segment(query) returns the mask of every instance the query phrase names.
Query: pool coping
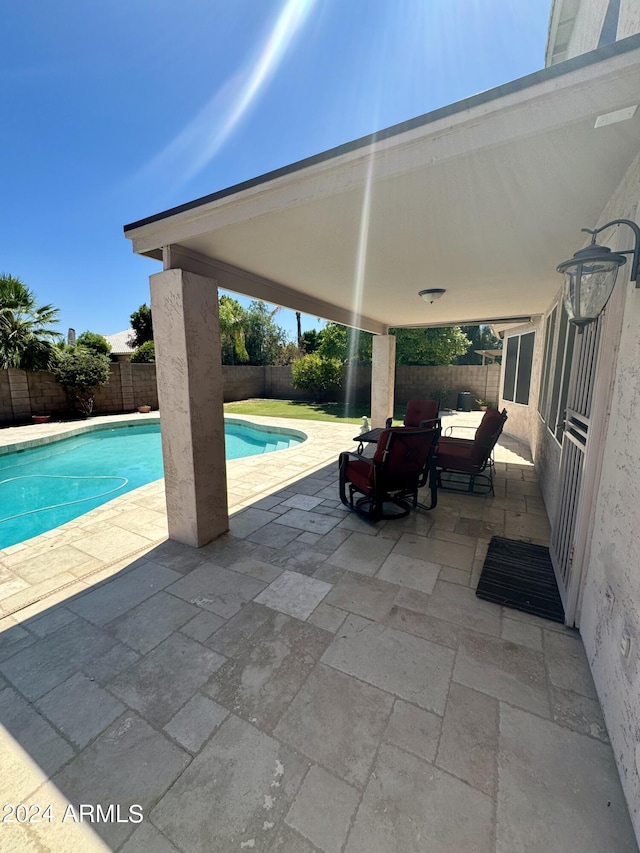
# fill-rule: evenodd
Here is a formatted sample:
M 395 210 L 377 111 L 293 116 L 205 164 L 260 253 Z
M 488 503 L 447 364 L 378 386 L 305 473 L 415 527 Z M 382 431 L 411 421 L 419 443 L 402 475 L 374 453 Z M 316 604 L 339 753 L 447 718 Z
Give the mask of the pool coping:
M 84 421 L 71 421 L 49 422 L 42 424 L 25 425 L 21 427 L 8 427 L 5 431 L 30 429 L 40 433 L 29 438 L 8 442 L 4 441 L 3 430 L 0 430 L 0 456 L 49 444 L 68 438 L 88 433 L 105 430 L 121 424 L 129 426 L 141 423 L 160 423 L 160 413 L 157 411 L 149 413 L 140 413 L 100 416 Z M 305 441 L 308 437 L 307 433 L 297 429 L 283 426 L 262 424 L 234 415 L 224 415 L 225 422 L 249 426 L 263 432 L 271 432 L 277 434 L 292 435 Z

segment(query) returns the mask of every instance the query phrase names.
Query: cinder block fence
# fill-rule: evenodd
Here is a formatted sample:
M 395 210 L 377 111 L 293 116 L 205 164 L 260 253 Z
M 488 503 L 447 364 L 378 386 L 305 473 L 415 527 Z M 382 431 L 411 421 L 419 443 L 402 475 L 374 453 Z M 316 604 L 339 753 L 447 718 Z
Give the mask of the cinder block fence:
M 470 392 L 474 400 L 479 397 L 494 404 L 498 400 L 500 369 L 499 365 L 430 367 L 401 365 L 396 368 L 396 405 L 403 405 L 412 397 L 428 397 L 437 390 L 448 389 L 447 404 L 455 407 L 458 392 Z M 44 371 L 32 372 L 11 369 L 0 371 L 0 426 L 31 421 L 31 415 L 50 414 L 53 418 L 63 416 L 67 409 L 66 397 L 51 373 Z M 111 363 L 110 383 L 96 392 L 93 411 L 97 414 L 132 412 L 142 405 L 158 406 L 155 364 L 133 364 L 126 362 Z M 223 368 L 225 402 L 256 398 L 305 400 L 308 396 L 292 387 L 290 366 L 225 366 Z M 362 366 L 352 371 L 343 390 L 354 401 L 365 402 L 370 398 L 371 368 Z

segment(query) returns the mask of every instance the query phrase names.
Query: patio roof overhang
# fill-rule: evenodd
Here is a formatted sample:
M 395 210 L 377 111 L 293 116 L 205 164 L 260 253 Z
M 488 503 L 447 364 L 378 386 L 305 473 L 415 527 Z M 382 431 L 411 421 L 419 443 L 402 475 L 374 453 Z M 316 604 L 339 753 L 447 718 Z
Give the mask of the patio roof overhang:
M 630 120 L 594 127 L 597 118 L 640 103 L 640 34 L 476 96 L 268 174 L 124 227 L 136 253 L 163 260 L 165 268 L 179 268 L 216 278 L 221 287 L 324 318 L 382 333 L 395 326 L 420 326 L 503 321 L 534 316 L 546 310 L 561 282 L 555 266 L 580 246 L 580 227 L 593 226 L 640 148 L 640 108 Z M 446 288 L 445 296 L 430 306 L 419 298 L 418 291 L 434 287 Z

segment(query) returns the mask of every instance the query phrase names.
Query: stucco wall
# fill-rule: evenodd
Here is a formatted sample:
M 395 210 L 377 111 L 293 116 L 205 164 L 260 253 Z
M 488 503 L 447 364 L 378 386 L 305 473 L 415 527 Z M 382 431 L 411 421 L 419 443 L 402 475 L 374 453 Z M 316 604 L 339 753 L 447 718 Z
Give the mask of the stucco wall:
M 597 48 L 606 12 L 609 4 L 609 0 L 583 0 L 580 5 L 568 46 L 567 59 Z M 640 0 L 621 0 L 617 31 L 617 41 L 640 32 Z
M 630 283 L 627 287 L 607 435 L 604 444 L 602 474 L 597 490 L 592 533 L 582 602 L 580 628 L 615 754 L 621 779 L 630 809 L 637 837 L 640 837 L 640 601 L 640 290 Z M 600 219 L 599 226 L 614 218 L 628 218 L 637 222 L 640 214 L 640 154 Z M 621 644 L 624 634 L 631 638 L 631 649 L 627 658 L 621 654 Z M 631 232 L 626 228 L 624 240 L 633 243 Z
M 507 408 L 508 418 L 504 431 L 529 445 L 535 465 L 538 480 L 549 518 L 553 520 L 555 509 L 559 480 L 560 446 L 538 413 L 538 406 L 544 357 L 545 335 L 545 314 L 532 323 L 515 328 L 505 334 L 505 347 L 507 336 L 535 331 L 536 335 L 532 367 L 529 406 L 524 406 L 499 398 L 500 409 Z M 549 311 L 557 300 L 557 296 L 549 306 Z M 500 382 L 500 390 L 502 390 L 503 377 L 501 373 Z

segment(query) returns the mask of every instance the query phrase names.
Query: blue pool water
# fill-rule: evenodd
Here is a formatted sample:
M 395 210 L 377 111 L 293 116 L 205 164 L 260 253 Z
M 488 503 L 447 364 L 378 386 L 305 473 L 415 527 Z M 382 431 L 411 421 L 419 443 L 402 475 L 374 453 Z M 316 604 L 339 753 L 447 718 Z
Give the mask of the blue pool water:
M 164 476 L 159 423 L 144 423 L 113 427 L 83 434 L 0 456 L 0 549 L 20 542 L 63 524 L 120 495 Z M 225 423 L 226 459 L 235 459 L 286 448 L 303 440 L 296 435 L 269 432 L 234 423 Z

